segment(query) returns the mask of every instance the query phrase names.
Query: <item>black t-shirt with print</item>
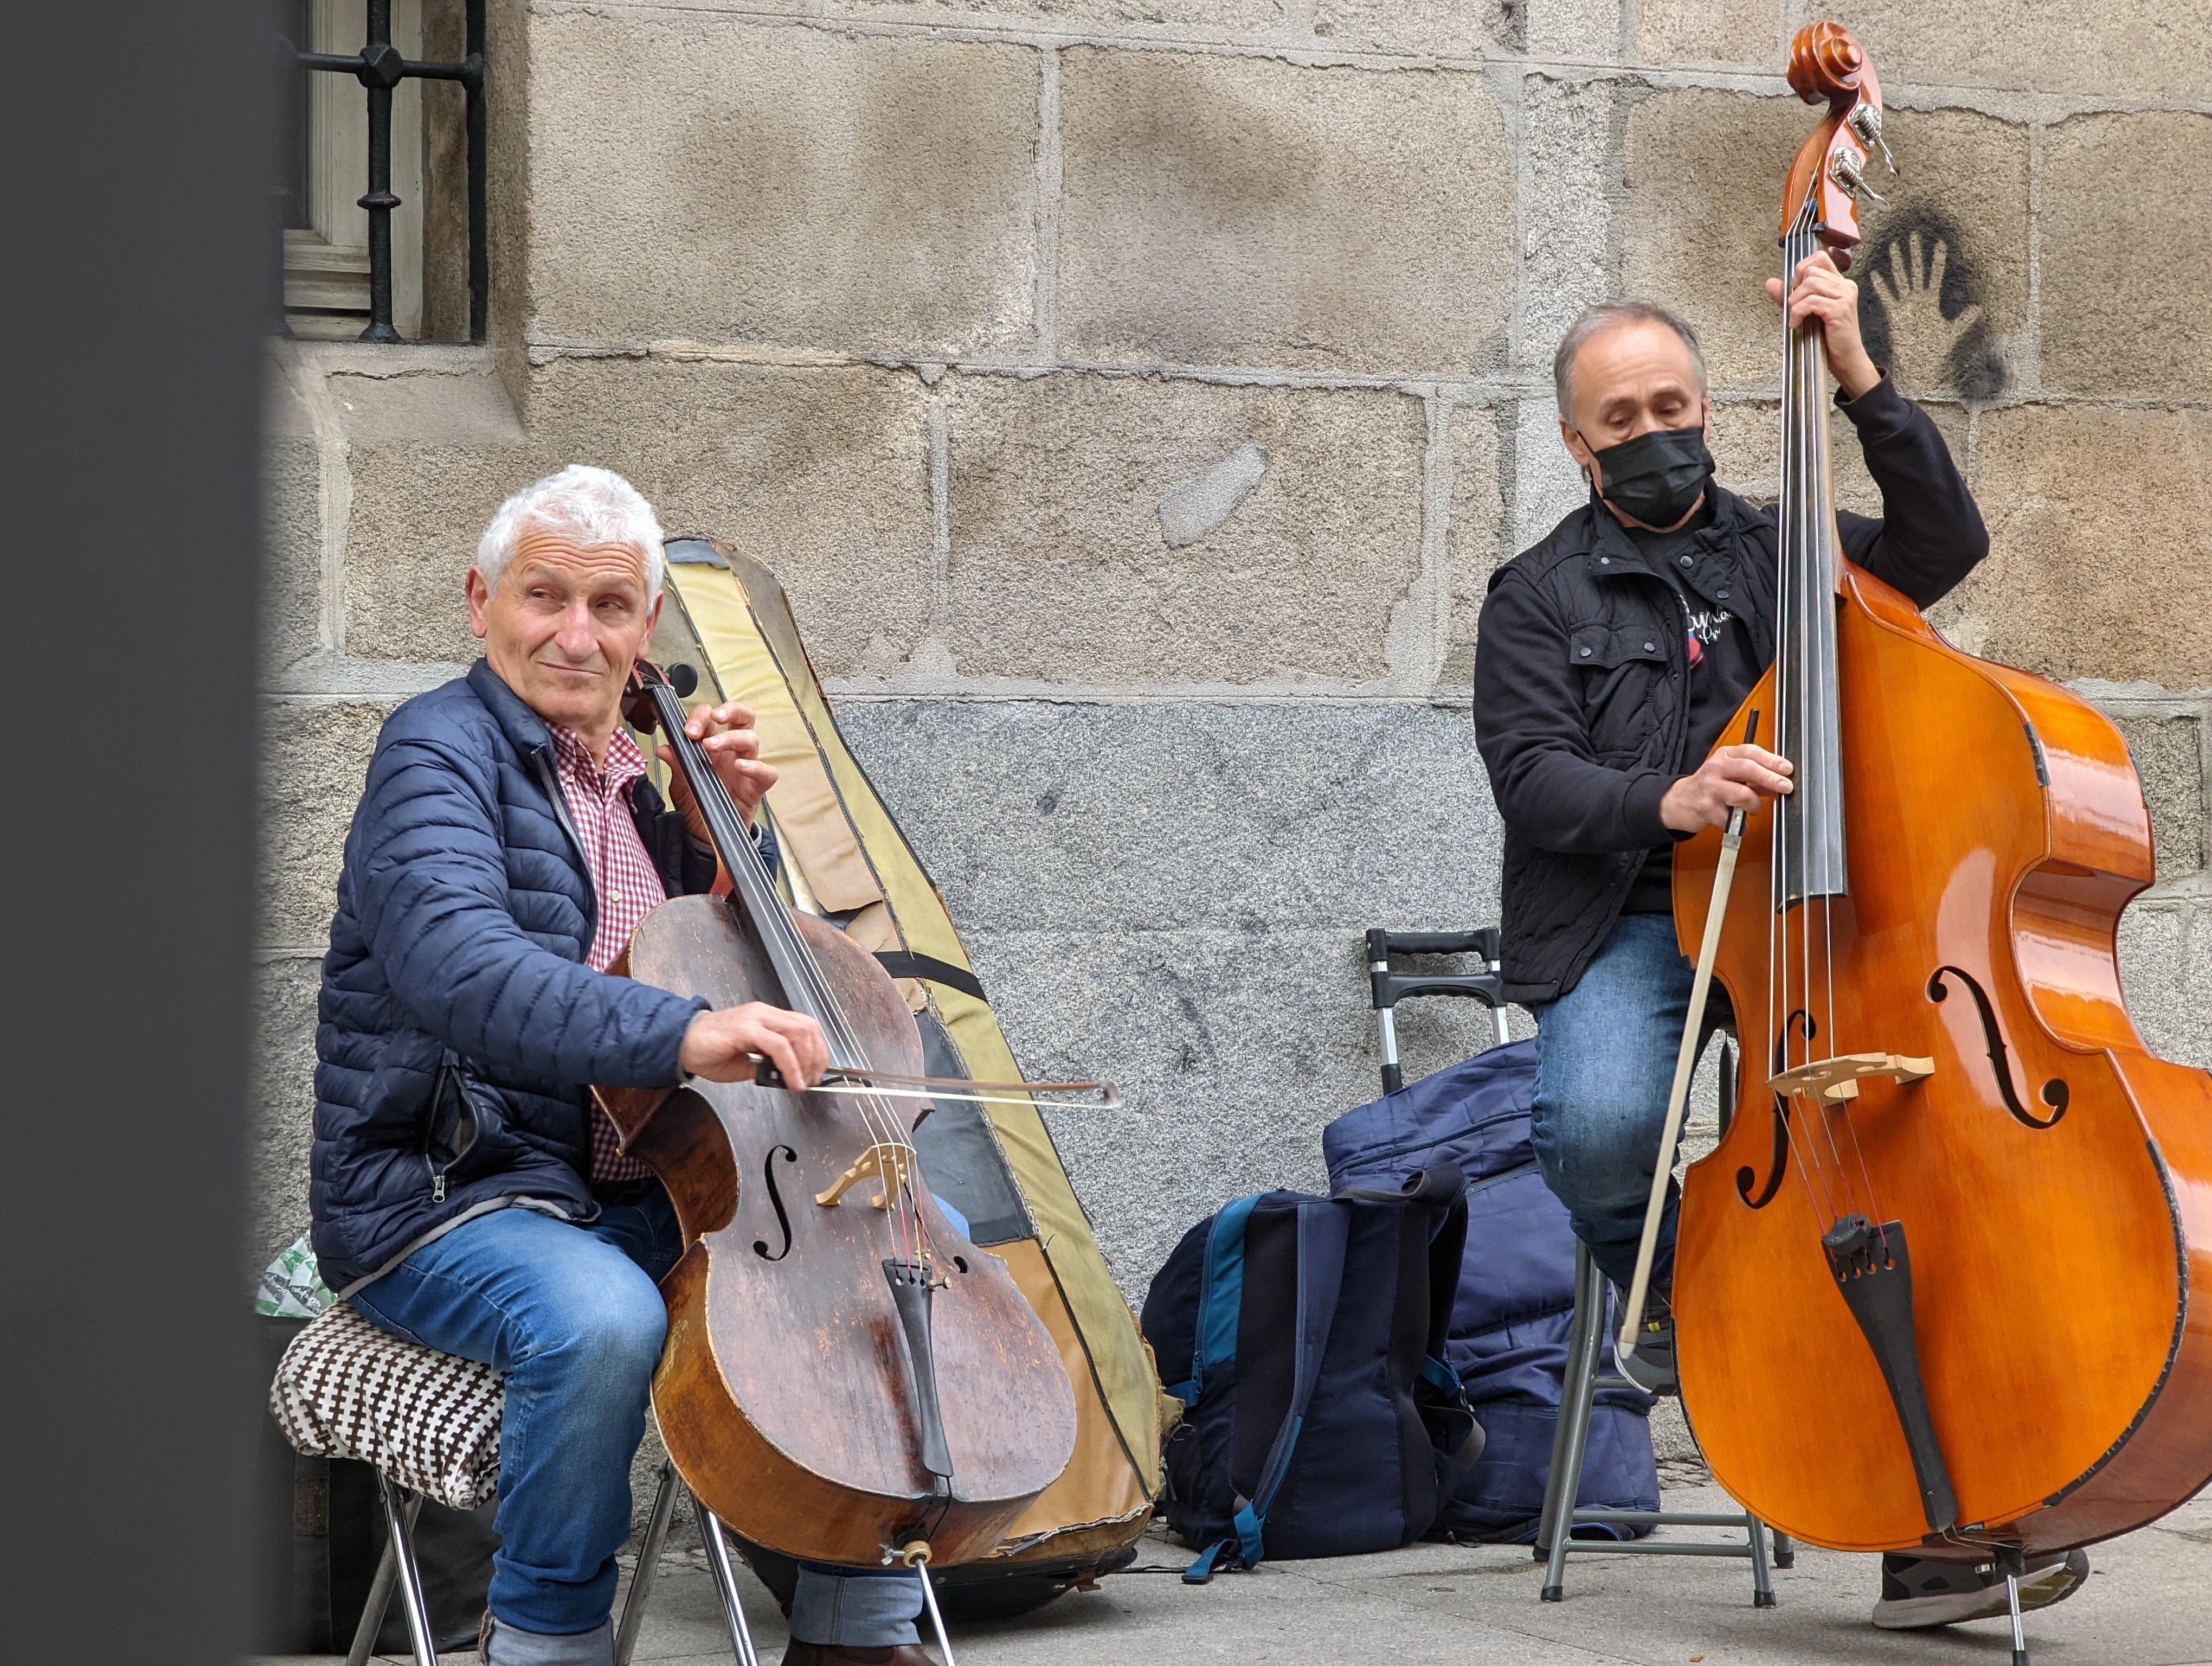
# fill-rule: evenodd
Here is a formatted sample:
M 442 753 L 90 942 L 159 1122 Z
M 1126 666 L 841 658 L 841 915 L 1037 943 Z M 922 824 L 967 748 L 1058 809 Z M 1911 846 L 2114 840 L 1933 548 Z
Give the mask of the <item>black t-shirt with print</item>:
M 1710 498 L 1686 526 L 1667 533 L 1624 527 L 1655 570 L 1668 577 L 1686 617 L 1690 698 L 1685 769 L 1694 769 L 1719 740 L 1723 728 L 1763 672 L 1760 657 L 1749 625 L 1723 605 L 1710 603 L 1685 588 L 1674 575 L 1685 554 L 1695 558 L 1694 546 L 1711 532 L 1712 511 Z M 1671 913 L 1671 843 L 1653 848 L 1624 903 L 1623 913 Z

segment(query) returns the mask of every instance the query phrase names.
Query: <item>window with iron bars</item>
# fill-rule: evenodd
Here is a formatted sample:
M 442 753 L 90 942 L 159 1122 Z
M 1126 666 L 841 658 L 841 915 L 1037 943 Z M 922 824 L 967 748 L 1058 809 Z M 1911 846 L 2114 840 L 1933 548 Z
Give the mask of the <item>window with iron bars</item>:
M 291 60 L 283 170 L 285 323 L 294 336 L 381 342 L 485 339 L 489 284 L 486 216 L 485 0 L 276 0 Z

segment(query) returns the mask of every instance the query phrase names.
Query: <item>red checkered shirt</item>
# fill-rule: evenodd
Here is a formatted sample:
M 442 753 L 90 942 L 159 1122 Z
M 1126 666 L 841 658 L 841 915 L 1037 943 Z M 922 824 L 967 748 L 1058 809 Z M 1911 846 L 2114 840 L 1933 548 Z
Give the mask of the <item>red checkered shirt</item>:
M 597 930 L 586 962 L 595 970 L 605 971 L 625 951 L 636 927 L 649 910 L 667 899 L 665 887 L 645 848 L 631 814 L 629 788 L 647 773 L 645 757 L 629 736 L 619 727 L 612 734 L 604 773 L 596 766 L 586 745 L 565 729 L 548 724 L 556 750 L 556 774 L 584 849 L 599 905 Z M 596 1183 L 637 1178 L 651 1172 L 644 1164 L 621 1152 L 617 1131 L 602 1110 L 592 1116 L 592 1147 L 590 1179 Z

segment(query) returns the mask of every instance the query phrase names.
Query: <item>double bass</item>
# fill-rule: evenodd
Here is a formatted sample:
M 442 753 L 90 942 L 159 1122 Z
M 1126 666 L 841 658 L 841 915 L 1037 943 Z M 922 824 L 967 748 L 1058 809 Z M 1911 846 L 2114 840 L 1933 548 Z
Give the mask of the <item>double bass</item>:
M 2121 911 L 2154 879 L 2148 810 L 2122 737 L 2105 717 L 2060 686 L 1950 647 L 1900 593 L 1840 556 L 1829 464 L 1827 384 L 1817 319 L 1787 332 L 1782 410 L 1781 590 L 1776 660 L 1723 735 L 1734 741 L 1751 729 L 1795 763 L 1795 790 L 1748 818 L 1711 968 L 1732 1003 L 1741 1043 L 1735 1114 L 1713 1151 L 1685 1170 L 1673 1288 L 1681 1398 L 1715 1478 L 1759 1519 L 1826 1547 L 2018 1564 L 2141 1527 L 2197 1493 L 2212 1475 L 2212 1076 L 2152 1057 L 2126 1012 L 2115 954 Z M 1860 46 L 1837 24 L 1816 23 L 1796 37 L 1790 84 L 1827 112 L 1791 166 L 1781 221 L 1783 283 L 1823 246 L 1847 265 L 1871 151 L 1882 144 L 1880 84 Z M 1711 829 L 1676 850 L 1673 900 L 1685 952 L 1699 952 L 1726 836 Z
M 707 824 L 727 889 L 669 899 L 646 916 L 614 971 L 724 1007 L 760 1000 L 817 1018 L 830 1047 L 830 1074 L 811 1090 L 783 1082 L 764 1066 L 756 1080 L 659 1090 L 596 1089 L 627 1150 L 667 1186 L 687 1249 L 662 1283 L 670 1333 L 652 1391 L 656 1418 L 670 1458 L 700 1502 L 744 1538 L 791 1558 L 866 1567 L 901 1559 L 954 1564 L 982 1556 L 1069 1462 L 1076 1438 L 1075 1401 L 1055 1343 L 1000 1260 L 956 1230 L 927 1189 L 910 1135 L 928 1081 L 916 1024 L 884 967 L 830 924 L 784 904 L 735 805 L 691 737 L 672 678 L 641 661 L 628 710 L 634 727 L 661 730 Z M 995 1087 L 1091 1085 L 946 1084 L 978 1097 Z

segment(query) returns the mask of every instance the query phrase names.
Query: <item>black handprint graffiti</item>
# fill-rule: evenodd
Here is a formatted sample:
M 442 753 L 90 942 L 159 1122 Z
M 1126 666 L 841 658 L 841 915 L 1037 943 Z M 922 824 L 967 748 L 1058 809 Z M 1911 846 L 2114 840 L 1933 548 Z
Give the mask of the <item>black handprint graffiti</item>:
M 1862 246 L 1859 266 L 1861 327 L 1869 352 L 1877 363 L 1890 366 L 1908 392 L 1954 390 L 1966 400 L 1980 401 L 1996 398 L 2008 384 L 2008 374 L 1983 307 L 1987 287 L 1982 268 L 1968 252 L 1956 222 L 1940 210 L 1916 206 L 1884 218 L 1878 235 Z

